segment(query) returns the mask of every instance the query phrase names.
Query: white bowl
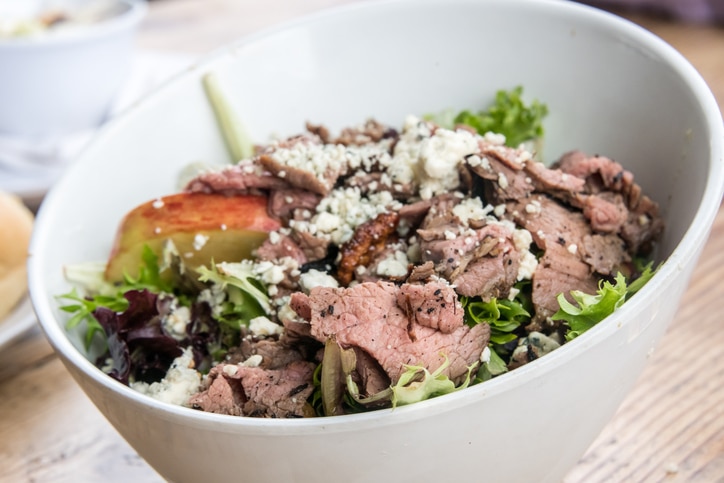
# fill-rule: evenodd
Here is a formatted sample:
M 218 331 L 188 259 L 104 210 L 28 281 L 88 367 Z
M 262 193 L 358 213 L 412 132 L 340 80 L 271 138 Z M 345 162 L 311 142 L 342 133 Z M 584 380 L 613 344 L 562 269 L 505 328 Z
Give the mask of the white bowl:
M 711 92 L 689 62 L 661 40 L 626 20 L 571 2 L 530 0 L 446 1 L 406 0 L 356 5 L 322 13 L 244 40 L 221 51 L 169 83 L 109 125 L 50 192 L 38 216 L 29 265 L 31 295 L 44 332 L 75 379 L 110 422 L 152 467 L 170 481 L 395 481 L 560 481 L 598 434 L 632 386 L 672 318 L 717 211 L 724 187 L 722 118 Z M 408 114 L 487 105 L 497 89 L 523 84 L 527 98 L 537 98 L 549 105 L 544 157 L 550 161 L 571 148 L 609 155 L 633 171 L 646 192 L 660 202 L 667 225 L 657 256 L 666 262 L 646 287 L 603 323 L 553 353 L 491 381 L 448 395 L 405 407 L 362 414 L 303 420 L 266 420 L 221 416 L 165 404 L 141 395 L 107 377 L 85 358 L 78 333 L 67 334 L 55 296 L 70 290 L 61 273 L 64 264 L 107 258 L 118 222 L 126 211 L 145 200 L 176 191 L 176 175 L 189 161 L 226 159 L 225 149 L 202 88 L 201 75 L 215 70 L 225 86 L 234 86 L 230 99 L 257 140 L 265 140 L 271 133 L 292 134 L 301 131 L 306 119 L 337 128 L 372 117 L 396 125 Z
M 25 37 L 12 37 L 0 38 L 0 116 L 0 135 L 28 138 L 39 138 L 59 136 L 97 127 L 107 116 L 117 93 L 130 73 L 135 32 L 148 7 L 143 0 L 116 0 L 120 6 L 117 14 L 94 23 L 65 28 L 61 31 Z

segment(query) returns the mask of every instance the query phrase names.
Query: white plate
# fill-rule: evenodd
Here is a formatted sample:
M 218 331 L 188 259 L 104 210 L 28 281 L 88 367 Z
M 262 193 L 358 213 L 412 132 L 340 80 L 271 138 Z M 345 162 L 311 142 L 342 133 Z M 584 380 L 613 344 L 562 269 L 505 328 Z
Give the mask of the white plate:
M 36 323 L 36 317 L 29 297 L 25 296 L 8 315 L 0 321 L 0 350 L 1 350 L 33 327 Z

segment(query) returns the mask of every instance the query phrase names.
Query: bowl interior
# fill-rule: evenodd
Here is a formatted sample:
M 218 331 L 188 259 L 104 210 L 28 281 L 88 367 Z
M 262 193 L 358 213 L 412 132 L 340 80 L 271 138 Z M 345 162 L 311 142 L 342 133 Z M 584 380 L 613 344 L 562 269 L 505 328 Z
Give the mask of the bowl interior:
M 178 190 L 177 177 L 183 167 L 192 162 L 227 163 L 223 141 L 204 93 L 200 77 L 214 70 L 254 139 L 262 143 L 272 136 L 299 133 L 307 120 L 337 129 L 372 117 L 399 127 L 407 113 L 420 115 L 447 109 L 480 109 L 490 104 L 496 91 L 522 84 L 526 99 L 538 99 L 549 106 L 543 157 L 550 162 L 572 148 L 610 156 L 632 171 L 646 192 L 660 204 L 668 226 L 657 255 L 662 260 L 670 256 L 697 219 L 696 240 L 703 240 L 721 194 L 721 119 L 710 91 L 686 61 L 663 42 L 632 24 L 580 5 L 554 1 L 505 0 L 440 2 L 425 0 L 385 2 L 373 6 L 359 5 L 323 14 L 248 39 L 216 53 L 154 93 L 106 127 L 49 194 L 40 211 L 31 250 L 30 273 L 32 299 L 49 339 L 78 364 L 83 348 L 78 333 L 70 333 L 71 347 L 62 328 L 64 317 L 55 297 L 70 290 L 62 276 L 65 264 L 106 260 L 117 226 L 124 213 L 143 201 Z M 706 214 L 698 213 L 704 200 Z

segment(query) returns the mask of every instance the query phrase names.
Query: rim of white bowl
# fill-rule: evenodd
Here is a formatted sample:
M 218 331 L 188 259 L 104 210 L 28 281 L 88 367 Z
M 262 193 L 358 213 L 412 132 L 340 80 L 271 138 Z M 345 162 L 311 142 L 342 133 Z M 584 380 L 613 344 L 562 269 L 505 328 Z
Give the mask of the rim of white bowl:
M 147 14 L 148 6 L 145 0 L 114 0 L 118 3 L 126 6 L 125 10 L 112 16 L 93 23 L 80 25 L 57 32 L 49 32 L 45 34 L 34 36 L 24 36 L 4 38 L 0 36 L 0 50 L 27 49 L 38 49 L 92 41 L 93 39 L 109 37 L 119 32 L 124 32 L 136 28 Z
M 43 220 L 52 217 L 55 188 L 51 189 L 47 197 L 50 202 L 42 204 L 31 244 L 29 262 L 30 293 L 41 327 L 51 344 L 66 364 L 75 366 L 95 383 L 133 403 L 152 408 L 157 417 L 197 427 L 212 427 L 216 430 L 235 431 L 242 429 L 249 434 L 301 434 L 316 431 L 333 432 L 353 429 L 373 420 L 377 426 L 393 425 L 453 410 L 513 389 L 569 361 L 627 325 L 626 317 L 645 303 L 646 294 L 660 291 L 672 283 L 682 268 L 692 261 L 708 236 L 724 192 L 724 122 L 713 94 L 702 77 L 684 56 L 659 37 L 628 20 L 587 5 L 557 0 L 484 0 L 489 4 L 518 5 L 518 8 L 556 10 L 568 15 L 604 23 L 615 33 L 665 60 L 690 89 L 704 113 L 709 131 L 710 150 L 714 159 L 710 160 L 707 183 L 695 215 L 683 237 L 655 275 L 640 292 L 602 323 L 548 355 L 496 378 L 454 393 L 402 407 L 341 416 L 301 419 L 262 419 L 213 414 L 161 402 L 119 383 L 102 372 L 82 355 L 68 339 L 60 321 L 56 319 L 45 295 L 47 291 L 41 271 L 45 228 Z M 202 69 L 239 48 L 287 29 L 324 20 L 328 17 L 371 8 L 387 8 L 407 3 L 424 4 L 479 4 L 477 0 L 384 0 L 372 3 L 361 3 L 332 8 L 296 19 L 245 37 L 206 56 L 189 70 Z M 129 114 L 154 97 L 154 92 L 164 89 L 186 75 L 182 72 L 168 81 L 102 128 L 91 144 L 99 143 L 122 125 Z M 81 163 L 74 163 L 68 170 L 77 169 Z

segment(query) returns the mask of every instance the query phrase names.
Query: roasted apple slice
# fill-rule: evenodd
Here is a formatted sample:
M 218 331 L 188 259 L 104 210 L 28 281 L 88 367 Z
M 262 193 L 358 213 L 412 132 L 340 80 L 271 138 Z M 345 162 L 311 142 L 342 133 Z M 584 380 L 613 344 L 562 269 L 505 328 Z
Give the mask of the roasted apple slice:
M 208 265 L 212 259 L 216 261 L 239 261 L 249 257 L 252 251 L 262 243 L 270 232 L 280 227 L 279 222 L 267 215 L 267 198 L 263 196 L 243 195 L 230 196 L 202 193 L 178 193 L 146 202 L 129 212 L 122 221 L 117 233 L 105 271 L 106 279 L 113 282 L 122 280 L 125 274 L 136 277 L 142 262 L 143 246 L 148 245 L 159 257 L 167 240 L 173 241 L 179 255 L 187 268 L 193 269 L 202 265 Z

